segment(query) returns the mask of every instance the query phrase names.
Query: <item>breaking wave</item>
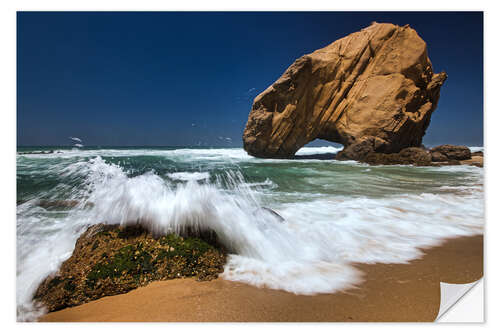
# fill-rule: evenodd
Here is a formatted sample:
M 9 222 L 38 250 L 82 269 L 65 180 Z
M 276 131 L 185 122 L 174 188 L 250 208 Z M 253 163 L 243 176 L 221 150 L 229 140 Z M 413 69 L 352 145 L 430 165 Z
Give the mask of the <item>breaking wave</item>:
M 48 198 L 55 198 L 64 192 L 67 200 L 78 200 L 76 206 L 64 212 L 41 208 L 37 195 L 17 206 L 18 247 L 17 286 L 18 320 L 33 320 L 44 311 L 30 300 L 40 282 L 70 256 L 77 238 L 90 225 L 100 223 L 127 225 L 140 224 L 155 234 L 180 233 L 187 228 L 200 231 L 213 230 L 231 253 L 221 278 L 302 294 L 330 293 L 352 287 L 362 281 L 362 274 L 351 264 L 356 262 L 371 263 L 403 263 L 419 257 L 423 248 L 439 244 L 445 238 L 483 233 L 483 213 L 482 170 L 473 167 L 419 168 L 419 174 L 440 172 L 448 178 L 460 172 L 468 175 L 467 183 L 439 185 L 433 193 L 414 191 L 376 196 L 348 195 L 342 192 L 325 195 L 299 188 L 286 190 L 287 182 L 266 178 L 262 181 L 248 181 L 241 168 L 232 168 L 216 173 L 209 171 L 179 171 L 166 173 L 164 178 L 152 170 L 136 175 L 119 166 L 98 156 L 69 163 L 61 163 L 46 172 L 57 173 L 62 181 L 46 193 Z M 365 177 L 379 186 L 380 191 L 387 191 L 387 186 L 380 183 L 382 168 L 375 167 L 366 172 L 366 166 L 338 164 L 338 168 L 358 168 L 355 177 Z M 332 172 L 320 164 L 313 177 L 330 181 L 311 185 L 327 188 L 336 182 Z M 390 171 L 388 181 L 404 183 L 411 190 L 415 185 L 407 179 Z M 262 207 L 271 208 L 284 218 L 284 223 L 274 214 Z M 260 168 L 255 173 L 265 173 L 268 167 Z M 401 167 L 391 167 L 391 170 L 408 170 Z M 231 152 L 231 158 L 238 154 Z

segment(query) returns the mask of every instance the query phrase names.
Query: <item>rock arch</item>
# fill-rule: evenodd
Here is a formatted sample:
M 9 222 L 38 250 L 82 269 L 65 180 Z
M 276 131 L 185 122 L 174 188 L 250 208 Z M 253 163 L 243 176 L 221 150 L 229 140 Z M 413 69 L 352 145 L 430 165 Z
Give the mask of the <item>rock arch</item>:
M 437 105 L 440 89 L 447 77 L 446 73 L 434 74 L 427 52 L 426 44 L 409 25 L 402 27 L 387 23 L 383 24 L 374 23 L 369 27 L 340 39 L 325 47 L 296 60 L 278 80 L 255 98 L 243 136 L 244 149 L 253 156 L 271 158 L 292 157 L 296 151 L 309 142 L 317 138 L 343 144 L 345 148 L 339 155 L 345 158 L 360 159 L 362 155 L 372 151 L 388 153 L 397 152 L 405 147 L 420 146 L 432 113 Z

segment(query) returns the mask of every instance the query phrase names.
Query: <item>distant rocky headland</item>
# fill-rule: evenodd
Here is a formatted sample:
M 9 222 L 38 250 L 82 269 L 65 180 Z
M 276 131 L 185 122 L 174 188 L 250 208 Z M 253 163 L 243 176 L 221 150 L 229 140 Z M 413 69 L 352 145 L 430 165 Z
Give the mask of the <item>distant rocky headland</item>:
M 347 159 L 379 164 L 406 164 L 429 165 L 471 160 L 471 153 L 467 147 L 449 145 L 437 147 L 430 151 L 421 148 L 423 138 L 439 99 L 441 87 L 447 78 L 446 72 L 434 73 L 424 40 L 408 25 L 402 27 L 390 23 L 374 23 L 368 27 L 338 40 L 327 46 L 297 59 L 278 80 L 255 98 L 243 136 L 244 148 L 252 156 L 268 158 L 290 158 L 304 145 L 316 139 L 322 139 L 342 144 L 345 148 L 337 155 L 337 159 Z M 477 156 L 470 164 L 482 164 Z M 455 155 L 450 151 L 462 151 Z

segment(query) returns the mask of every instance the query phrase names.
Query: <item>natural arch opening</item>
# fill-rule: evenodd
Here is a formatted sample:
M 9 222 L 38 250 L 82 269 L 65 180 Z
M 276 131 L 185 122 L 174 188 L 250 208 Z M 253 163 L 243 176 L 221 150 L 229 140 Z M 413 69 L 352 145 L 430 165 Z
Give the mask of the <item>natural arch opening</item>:
M 330 160 L 335 159 L 337 153 L 343 149 L 343 145 L 339 143 L 329 141 L 321 139 L 316 139 L 311 141 L 298 150 L 294 155 L 293 159 L 315 159 Z

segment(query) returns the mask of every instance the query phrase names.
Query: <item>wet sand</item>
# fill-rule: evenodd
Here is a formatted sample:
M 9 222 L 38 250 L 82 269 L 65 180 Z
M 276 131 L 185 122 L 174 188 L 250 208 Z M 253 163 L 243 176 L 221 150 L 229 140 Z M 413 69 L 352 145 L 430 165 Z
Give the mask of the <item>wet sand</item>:
M 356 288 L 333 294 L 310 296 L 295 295 L 287 292 L 253 287 L 245 284 L 232 282 L 219 279 L 208 282 L 197 282 L 193 279 L 180 279 L 156 282 L 122 295 L 107 297 L 82 305 L 47 314 L 39 321 L 172 321 L 191 322 L 206 321 L 210 322 L 231 321 L 243 322 L 282 321 L 434 321 L 439 311 L 440 295 L 439 282 L 456 283 L 469 283 L 477 280 L 483 276 L 483 236 L 475 236 L 452 239 L 445 242 L 440 246 L 424 250 L 424 256 L 407 264 L 359 264 L 355 266 L 365 273 L 365 281 Z

